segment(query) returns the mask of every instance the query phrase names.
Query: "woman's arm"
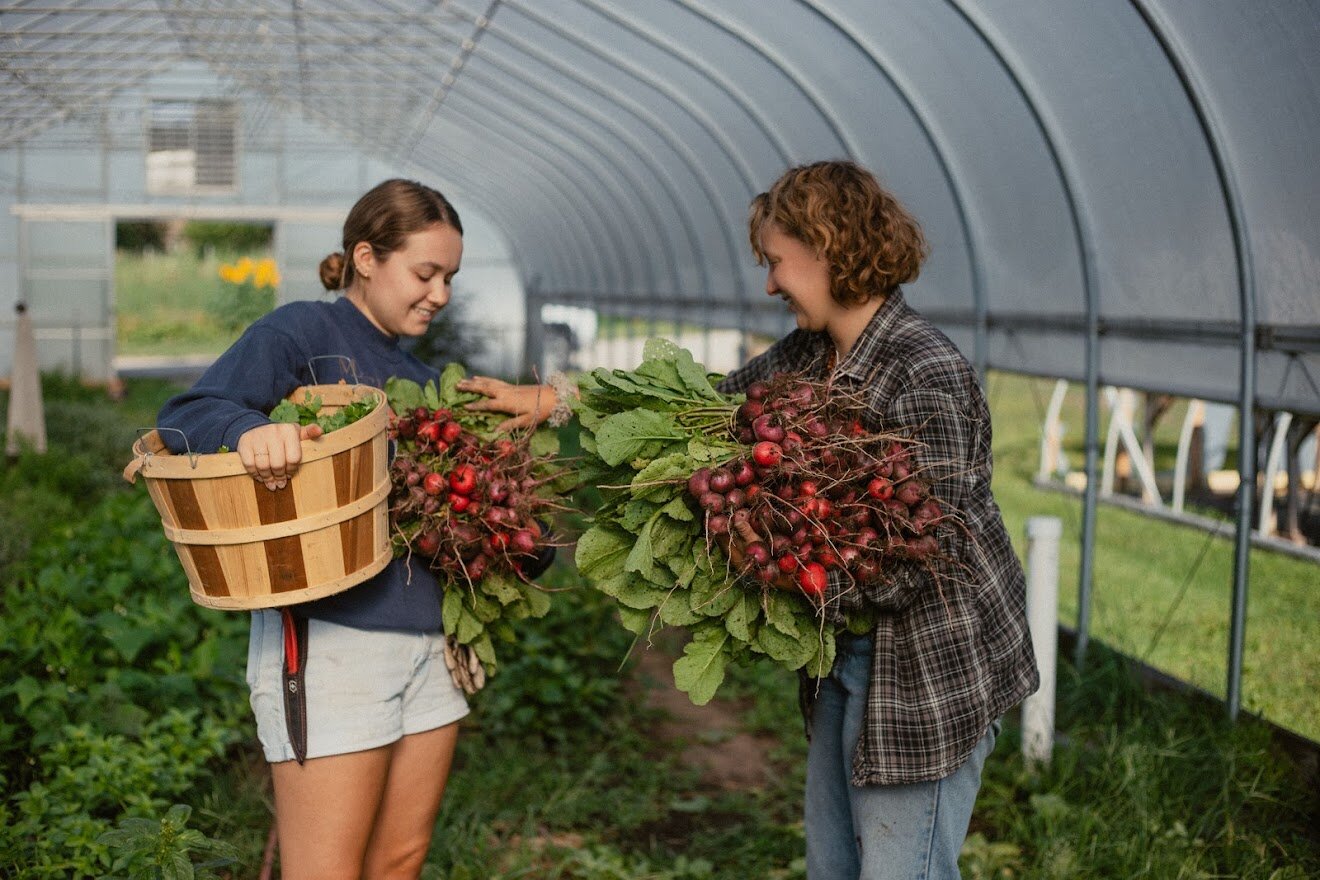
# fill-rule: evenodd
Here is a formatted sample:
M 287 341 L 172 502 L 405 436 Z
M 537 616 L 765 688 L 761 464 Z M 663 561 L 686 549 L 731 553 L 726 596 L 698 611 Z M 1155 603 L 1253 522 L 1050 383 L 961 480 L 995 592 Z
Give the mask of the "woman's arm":
M 545 385 L 516 385 L 494 378 L 482 376 L 473 376 L 460 381 L 456 387 L 461 391 L 481 394 L 485 398 L 466 405 L 469 410 L 505 413 L 514 416 L 497 425 L 496 430 L 506 431 L 537 426 L 559 413 L 568 418 L 568 396 L 577 394 L 576 386 L 567 380 Z
M 303 381 L 295 365 L 299 360 L 291 340 L 283 334 L 255 325 L 212 364 L 192 388 L 166 401 L 157 418 L 157 428 L 167 446 L 174 452 L 214 453 L 226 448 L 237 452 L 248 473 L 272 490 L 282 488 L 301 462 L 301 439 L 315 439 L 322 433 L 320 427 L 273 423 L 267 413 Z

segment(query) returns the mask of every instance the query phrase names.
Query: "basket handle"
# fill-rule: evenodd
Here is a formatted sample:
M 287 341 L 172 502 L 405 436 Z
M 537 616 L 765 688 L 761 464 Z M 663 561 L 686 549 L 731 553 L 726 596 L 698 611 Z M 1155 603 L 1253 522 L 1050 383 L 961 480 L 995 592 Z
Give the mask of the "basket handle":
M 138 437 L 138 443 L 143 445 L 144 450 L 127 465 L 122 473 L 123 478 L 131 484 L 136 483 L 136 478 L 152 455 L 167 450 L 166 446 L 160 435 L 160 431 L 174 431 L 182 436 L 191 467 L 197 468 L 199 455 L 192 451 L 186 435 L 183 431 L 173 428 L 159 428 L 139 427 L 137 431 Z
M 319 355 L 308 358 L 308 368 L 313 380 L 313 384 L 322 384 L 317 376 L 313 362 L 322 359 L 338 361 L 352 377 L 354 385 L 360 385 L 361 383 L 354 358 L 344 355 Z

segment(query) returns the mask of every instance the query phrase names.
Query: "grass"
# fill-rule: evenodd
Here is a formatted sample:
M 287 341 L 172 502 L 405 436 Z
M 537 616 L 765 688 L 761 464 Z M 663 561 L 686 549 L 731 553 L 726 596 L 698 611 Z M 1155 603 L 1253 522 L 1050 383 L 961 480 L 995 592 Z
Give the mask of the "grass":
M 987 867 L 1012 869 L 1009 875 L 1038 878 L 1183 877 L 1299 878 L 1313 876 L 1320 864 L 1320 843 L 1315 834 L 1316 791 L 1272 750 L 1269 730 L 1253 720 L 1231 725 L 1220 712 L 1199 702 L 1142 692 L 1120 657 L 1099 647 L 1091 653 L 1084 676 L 1066 662 L 1061 668 L 1057 724 L 1066 733 L 1047 768 L 1028 768 L 1021 759 L 1016 732 L 1011 729 L 987 767 L 964 860 L 993 853 L 990 842 L 999 842 L 998 856 L 989 855 Z M 995 876 L 980 870 L 967 876 Z
M 239 331 L 228 329 L 216 319 L 209 304 L 221 297 L 225 284 L 217 274 L 221 263 L 233 260 L 235 255 L 211 252 L 200 258 L 192 248 L 181 248 L 173 253 L 117 251 L 115 269 L 118 353 L 128 355 L 219 354 L 236 339 Z M 268 254 L 248 254 L 256 259 Z
M 1233 558 L 1233 525 L 1226 522 L 1219 534 L 1155 519 L 1103 504 L 1098 508 L 1090 626 L 1091 636 L 1221 698 L 1225 695 Z M 1247 619 L 1242 691 L 1244 708 L 1320 742 L 1320 665 L 1309 660 L 1320 631 L 1320 567 L 1310 561 L 1254 548 L 1250 555 Z M 1077 497 L 1035 487 L 1032 481 L 1038 462 L 1038 432 L 1052 380 L 993 373 L 987 387 L 995 429 L 995 492 L 1013 540 L 1024 546 L 1026 518 L 1033 516 L 1056 516 L 1064 523 L 1064 537 L 1060 547 L 1060 620 L 1076 626 L 1080 561 L 1081 501 Z M 1080 399 L 1066 419 L 1073 426 L 1081 423 Z M 1080 447 L 1070 451 L 1073 462 L 1082 460 Z

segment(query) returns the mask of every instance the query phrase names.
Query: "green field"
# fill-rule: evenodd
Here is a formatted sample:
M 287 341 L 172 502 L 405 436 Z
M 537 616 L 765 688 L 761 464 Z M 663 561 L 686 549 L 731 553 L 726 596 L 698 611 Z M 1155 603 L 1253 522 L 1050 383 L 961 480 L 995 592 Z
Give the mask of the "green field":
M 122 355 L 158 355 L 219 354 L 236 339 L 240 331 L 223 325 L 215 315 L 215 304 L 223 299 L 225 284 L 218 275 L 220 264 L 234 260 L 235 255 L 211 252 L 199 257 L 193 249 L 182 248 L 169 254 L 150 251 L 140 254 L 121 250 L 116 253 L 115 280 L 117 352 Z M 254 252 L 248 255 L 256 259 L 269 254 Z
M 1155 519 L 1102 503 L 1097 512 L 1095 568 L 1092 587 L 1091 636 L 1221 698 L 1225 695 L 1233 557 L 1233 525 L 1226 521 L 1218 534 Z M 1244 708 L 1320 742 L 1320 666 L 1313 649 L 1320 635 L 1320 567 L 1311 561 L 1255 548 L 1251 553 L 1242 693 Z M 1032 480 L 1038 464 L 1039 424 L 1054 381 L 994 373 L 987 386 L 994 420 L 996 468 L 994 489 L 1015 542 L 1025 545 L 1025 521 L 1032 516 L 1057 516 L 1065 526 L 1060 557 L 1060 619 L 1071 627 L 1076 625 L 1082 509 L 1079 497 L 1034 487 Z M 1070 460 L 1080 467 L 1083 413 L 1080 393 L 1073 393 L 1065 418 L 1077 443 L 1068 450 Z

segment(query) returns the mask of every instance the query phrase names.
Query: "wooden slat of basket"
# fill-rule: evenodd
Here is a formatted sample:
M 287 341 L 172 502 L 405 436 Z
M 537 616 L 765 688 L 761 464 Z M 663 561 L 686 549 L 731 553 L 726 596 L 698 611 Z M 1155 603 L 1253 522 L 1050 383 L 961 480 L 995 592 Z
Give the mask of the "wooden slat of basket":
M 190 548 L 191 552 L 212 550 L 221 564 L 223 583 L 214 585 L 206 581 L 206 589 L 210 594 L 223 591 L 223 595 L 239 598 L 263 597 L 270 594 L 268 570 L 263 544 L 206 547 L 198 545 Z
M 232 529 L 179 529 L 162 523 L 164 533 L 169 540 L 187 544 L 220 545 L 243 544 L 301 535 L 316 530 L 326 529 L 337 524 L 343 523 L 369 510 L 388 496 L 391 487 L 389 482 L 383 481 L 367 494 L 340 507 L 329 508 L 312 515 L 272 522 L 263 525 Z
M 349 503 L 350 499 L 369 493 L 375 481 L 373 472 L 373 444 L 364 444 L 333 457 L 335 491 L 341 505 Z M 344 550 L 345 563 L 347 570 L 354 570 L 367 564 L 375 554 L 375 533 L 370 517 L 343 522 L 340 527 L 340 535 Z
M 182 563 L 191 583 L 200 583 L 206 585 L 207 590 L 219 595 L 230 595 L 230 580 L 226 574 L 226 568 L 218 548 L 205 546 L 189 548 L 176 545 L 175 550 Z
M 192 483 L 185 480 L 164 481 L 149 481 L 152 493 L 158 500 L 157 509 L 167 511 L 172 521 L 185 528 L 206 527 L 206 520 Z M 176 545 L 176 550 L 189 576 L 190 582 L 200 582 L 206 584 L 208 591 L 229 593 L 225 568 L 219 554 L 212 548 L 187 549 Z

